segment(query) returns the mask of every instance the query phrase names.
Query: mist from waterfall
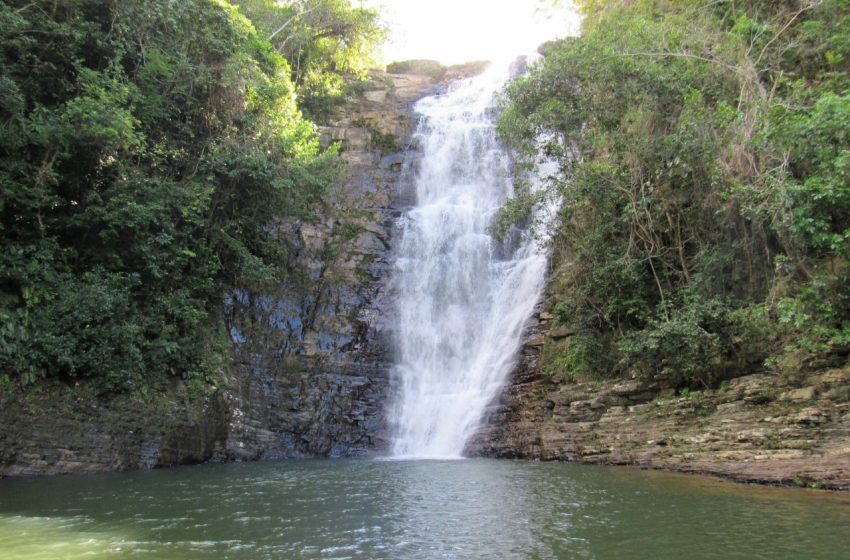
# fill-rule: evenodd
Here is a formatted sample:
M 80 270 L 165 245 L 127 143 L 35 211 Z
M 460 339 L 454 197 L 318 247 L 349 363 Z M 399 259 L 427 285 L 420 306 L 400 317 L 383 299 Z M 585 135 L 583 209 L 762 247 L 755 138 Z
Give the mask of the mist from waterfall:
M 453 84 L 446 93 L 421 99 L 414 108 L 421 118 L 414 138 L 422 151 L 415 178 L 416 205 L 402 218 L 402 231 L 393 280 L 397 296 L 396 363 L 394 374 L 400 392 L 389 414 L 396 430 L 392 454 L 398 458 L 460 458 L 467 441 L 481 423 L 487 406 L 495 400 L 515 364 L 524 326 L 541 294 L 546 258 L 528 231 L 515 236 L 509 247 L 494 240 L 489 229 L 500 208 L 513 193 L 510 159 L 496 139 L 494 97 L 509 77 L 508 68 L 494 65 L 482 75 Z

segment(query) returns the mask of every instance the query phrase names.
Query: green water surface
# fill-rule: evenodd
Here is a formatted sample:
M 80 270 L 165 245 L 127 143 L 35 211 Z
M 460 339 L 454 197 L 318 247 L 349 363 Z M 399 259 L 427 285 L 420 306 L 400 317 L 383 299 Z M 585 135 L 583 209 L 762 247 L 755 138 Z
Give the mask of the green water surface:
M 0 480 L 0 557 L 4 560 L 102 558 L 177 559 L 391 558 L 429 559 L 476 558 L 701 560 L 706 559 L 850 559 L 850 494 L 744 486 L 701 477 L 567 464 L 485 460 L 421 461 L 313 460 L 216 465 L 124 474 Z

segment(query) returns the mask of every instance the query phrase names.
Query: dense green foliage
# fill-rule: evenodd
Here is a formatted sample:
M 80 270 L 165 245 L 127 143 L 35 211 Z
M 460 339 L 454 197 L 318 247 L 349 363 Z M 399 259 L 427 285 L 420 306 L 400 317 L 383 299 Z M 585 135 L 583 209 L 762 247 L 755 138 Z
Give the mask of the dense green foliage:
M 320 153 L 313 125 L 300 116 L 289 64 L 237 9 L 222 0 L 140 0 L 113 2 L 98 0 L 3 0 L 0 4 L 0 340 L 0 380 L 28 383 L 43 377 L 90 378 L 100 391 L 120 390 L 175 377 L 205 379 L 217 352 L 209 348 L 222 336 L 215 312 L 227 287 L 272 280 L 286 263 L 286 244 L 275 236 L 274 220 L 286 216 L 305 216 L 340 170 L 334 152 Z
M 564 200 L 561 220 L 554 241 L 555 320 L 577 333 L 561 345 L 546 349 L 550 369 L 562 375 L 637 375 L 676 387 L 710 385 L 765 363 L 793 374 L 795 368 L 844 359 L 850 350 L 850 17 L 849 0 L 709 1 L 639 0 L 628 2 L 582 1 L 586 17 L 582 36 L 547 45 L 545 58 L 527 76 L 510 87 L 500 125 L 502 135 L 530 165 L 542 158 L 554 158 L 561 166 L 549 182 Z
M 239 0 L 234 2 L 269 39 L 290 64 L 292 79 L 298 90 L 300 107 L 308 117 L 321 121 L 328 119 L 345 98 L 347 93 L 365 78 L 365 70 L 375 63 L 378 47 L 386 34 L 376 11 L 363 7 L 353 6 L 350 0 L 298 0 L 283 3 L 276 0 Z

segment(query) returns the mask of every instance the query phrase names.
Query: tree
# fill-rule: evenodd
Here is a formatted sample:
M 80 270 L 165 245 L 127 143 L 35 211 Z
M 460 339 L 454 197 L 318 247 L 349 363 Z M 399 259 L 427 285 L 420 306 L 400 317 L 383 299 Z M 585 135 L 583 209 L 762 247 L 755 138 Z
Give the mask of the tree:
M 805 0 L 778 3 L 639 0 L 635 2 L 599 2 L 581 2 L 586 17 L 583 36 L 549 45 L 544 60 L 508 89 L 506 106 L 498 125 L 503 136 L 530 164 L 544 155 L 560 161 L 562 171 L 551 180 L 564 202 L 554 250 L 557 317 L 579 334 L 555 362 L 558 368 L 614 374 L 639 374 L 679 386 L 709 384 L 796 351 L 840 357 L 850 351 L 850 315 L 846 301 L 850 207 L 844 166 L 848 158 L 848 2 L 841 0 Z
M 350 0 L 298 0 L 282 4 L 273 0 L 243 0 L 236 3 L 268 37 L 274 46 L 289 62 L 300 100 L 300 106 L 310 116 L 321 119 L 327 117 L 344 96 L 346 82 L 363 78 L 366 68 L 374 66 L 378 46 L 386 35 L 376 10 L 353 6 Z
M 119 390 L 159 383 L 172 376 L 214 378 L 207 364 L 216 361 L 212 343 L 221 332 L 218 310 L 223 292 L 234 285 L 272 280 L 285 269 L 287 240 L 276 236 L 275 221 L 287 216 L 306 216 L 340 168 L 334 152 L 321 153 L 312 123 L 304 120 L 297 106 L 288 63 L 236 8 L 220 0 L 141 0 L 133 2 L 6 0 L 0 3 L 0 124 L 0 219 L 0 375 L 29 384 L 39 378 L 91 378 L 101 391 Z

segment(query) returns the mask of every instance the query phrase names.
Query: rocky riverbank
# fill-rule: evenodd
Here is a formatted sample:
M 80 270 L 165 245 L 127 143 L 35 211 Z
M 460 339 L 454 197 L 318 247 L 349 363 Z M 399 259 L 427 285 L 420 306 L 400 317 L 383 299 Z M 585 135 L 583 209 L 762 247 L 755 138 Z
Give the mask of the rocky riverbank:
M 812 371 L 794 382 L 764 371 L 726 381 L 717 390 L 689 391 L 679 394 L 632 379 L 554 381 L 540 370 L 540 348 L 570 334 L 547 328 L 548 313 L 540 312 L 535 319 L 513 382 L 506 388 L 499 403 L 492 408 L 487 424 L 467 448 L 472 455 L 628 465 L 713 475 L 744 482 L 850 490 L 850 367 Z

